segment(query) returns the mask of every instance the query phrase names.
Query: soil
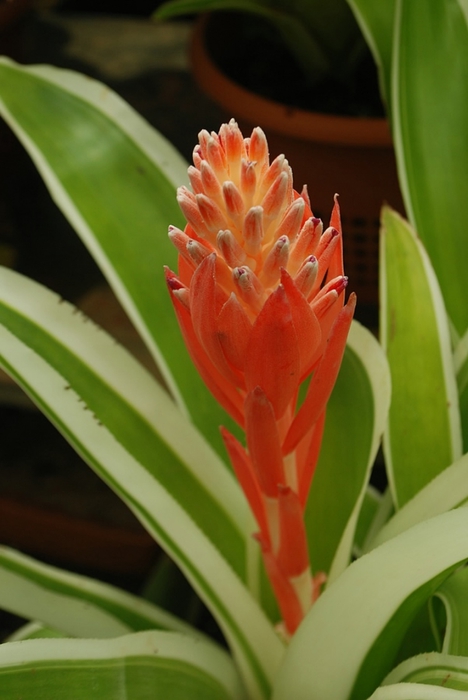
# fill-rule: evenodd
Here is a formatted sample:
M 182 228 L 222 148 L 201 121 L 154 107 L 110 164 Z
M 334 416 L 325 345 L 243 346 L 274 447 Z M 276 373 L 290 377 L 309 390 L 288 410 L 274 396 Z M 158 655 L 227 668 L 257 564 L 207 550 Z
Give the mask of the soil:
M 236 12 L 223 12 L 210 15 L 207 27 L 207 45 L 212 58 L 227 76 L 244 87 L 265 97 L 291 106 L 324 113 L 347 116 L 383 117 L 385 113 L 379 92 L 377 70 L 371 53 L 367 48 L 351 80 L 344 81 L 334 79 L 330 77 L 311 86 L 285 46 L 276 30 L 269 22 L 256 17 L 253 22 L 251 16 Z

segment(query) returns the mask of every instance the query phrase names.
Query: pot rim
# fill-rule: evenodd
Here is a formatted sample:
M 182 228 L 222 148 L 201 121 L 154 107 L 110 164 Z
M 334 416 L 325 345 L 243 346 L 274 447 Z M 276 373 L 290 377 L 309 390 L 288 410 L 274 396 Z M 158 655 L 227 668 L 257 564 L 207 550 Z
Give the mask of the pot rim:
M 209 14 L 200 15 L 194 23 L 190 51 L 191 66 L 195 81 L 206 94 L 226 111 L 241 119 L 251 122 L 258 121 L 263 128 L 290 136 L 328 144 L 367 147 L 392 147 L 392 138 L 387 119 L 380 118 L 337 116 L 313 112 L 279 103 L 251 92 L 223 74 L 210 57 L 205 45 L 205 31 Z

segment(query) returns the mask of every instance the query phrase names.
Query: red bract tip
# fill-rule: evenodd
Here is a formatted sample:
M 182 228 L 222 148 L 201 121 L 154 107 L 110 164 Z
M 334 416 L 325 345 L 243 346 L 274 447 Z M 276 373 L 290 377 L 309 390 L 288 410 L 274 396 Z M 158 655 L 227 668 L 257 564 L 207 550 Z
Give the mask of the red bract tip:
M 340 312 L 331 331 L 326 347 L 319 365 L 310 382 L 306 397 L 298 413 L 292 423 L 283 445 L 283 454 L 287 455 L 294 450 L 300 441 L 313 426 L 323 412 L 327 403 L 336 380 L 341 363 L 355 307 L 356 297 L 352 294 L 347 304 Z
M 166 282 L 170 290 L 174 290 L 173 291 L 185 288 L 184 286 L 171 270 L 167 267 L 165 267 Z

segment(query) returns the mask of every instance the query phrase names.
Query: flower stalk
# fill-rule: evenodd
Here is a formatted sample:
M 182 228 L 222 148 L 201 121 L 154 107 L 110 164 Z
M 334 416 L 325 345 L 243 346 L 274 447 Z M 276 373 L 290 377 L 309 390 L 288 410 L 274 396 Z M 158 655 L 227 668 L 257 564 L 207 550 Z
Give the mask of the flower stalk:
M 258 532 L 255 536 L 261 547 L 265 566 L 277 598 L 287 634 L 292 635 L 320 592 L 324 574 L 312 571 L 303 514 L 319 453 L 324 426 L 326 406 L 339 370 L 355 306 L 354 293 L 345 305 L 346 278 L 343 271 L 342 240 L 339 206 L 336 196 L 329 226 L 324 232 L 322 222 L 313 215 L 306 187 L 299 193 L 294 190 L 291 168 L 282 154 L 270 162 L 266 137 L 260 128 L 254 129 L 250 138 L 244 138 L 233 119 L 216 133 L 201 132 L 189 172 L 192 191 L 182 186 L 178 192 L 178 201 L 188 223 L 184 231 L 171 226 L 168 234 L 179 252 L 178 275 L 166 269 L 166 277 L 176 314 L 192 359 L 211 392 L 246 433 L 246 447 L 223 427 L 222 434 L 230 460 L 257 522 Z M 309 380 L 304 398 L 299 398 L 300 386 Z

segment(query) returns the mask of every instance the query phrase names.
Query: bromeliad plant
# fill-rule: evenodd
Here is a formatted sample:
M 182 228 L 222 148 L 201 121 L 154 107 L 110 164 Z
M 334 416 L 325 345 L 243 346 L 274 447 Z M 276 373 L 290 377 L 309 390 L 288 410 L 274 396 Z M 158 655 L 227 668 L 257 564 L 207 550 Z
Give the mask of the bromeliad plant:
M 468 497 L 468 463 L 461 437 L 466 418 L 466 342 L 456 348 L 457 386 L 447 315 L 435 275 L 419 239 L 399 215 L 384 209 L 382 224 L 382 342 L 389 361 L 371 333 L 352 321 L 338 376 L 336 372 L 353 311 L 352 295 L 345 306 L 338 205 L 334 206 L 329 229 L 313 218 L 306 191 L 294 192 L 289 165 L 281 158 L 268 162 L 266 142 L 260 129 L 245 141 L 232 123 L 211 136 L 203 131 L 190 170 L 171 146 L 107 88 L 74 73 L 44 67 L 22 68 L 4 59 L 0 65 L 0 109 L 29 151 L 55 199 L 91 251 L 156 359 L 165 387 L 108 336 L 50 291 L 10 270 L 0 270 L 0 360 L 98 474 L 110 484 L 172 558 L 217 619 L 229 651 L 152 603 L 101 583 L 52 568 L 5 548 L 0 550 L 0 606 L 33 621 L 0 647 L 1 698 L 145 698 L 160 695 L 168 698 L 308 700 L 411 698 L 446 700 L 465 697 L 467 685 L 466 561 L 468 557 L 468 510 L 459 507 Z M 383 429 L 389 489 L 382 497 L 367 485 Z M 410 84 L 394 81 L 403 115 Z M 419 40 L 425 24 L 416 21 L 404 41 Z M 404 131 L 395 127 L 403 151 L 414 154 Z M 179 199 L 187 226 L 175 202 L 178 185 Z M 226 449 L 238 479 L 227 466 Z M 391 368 L 392 406 L 388 412 Z M 182 334 L 198 370 L 189 359 Z M 437 42 L 426 42 L 432 54 Z

